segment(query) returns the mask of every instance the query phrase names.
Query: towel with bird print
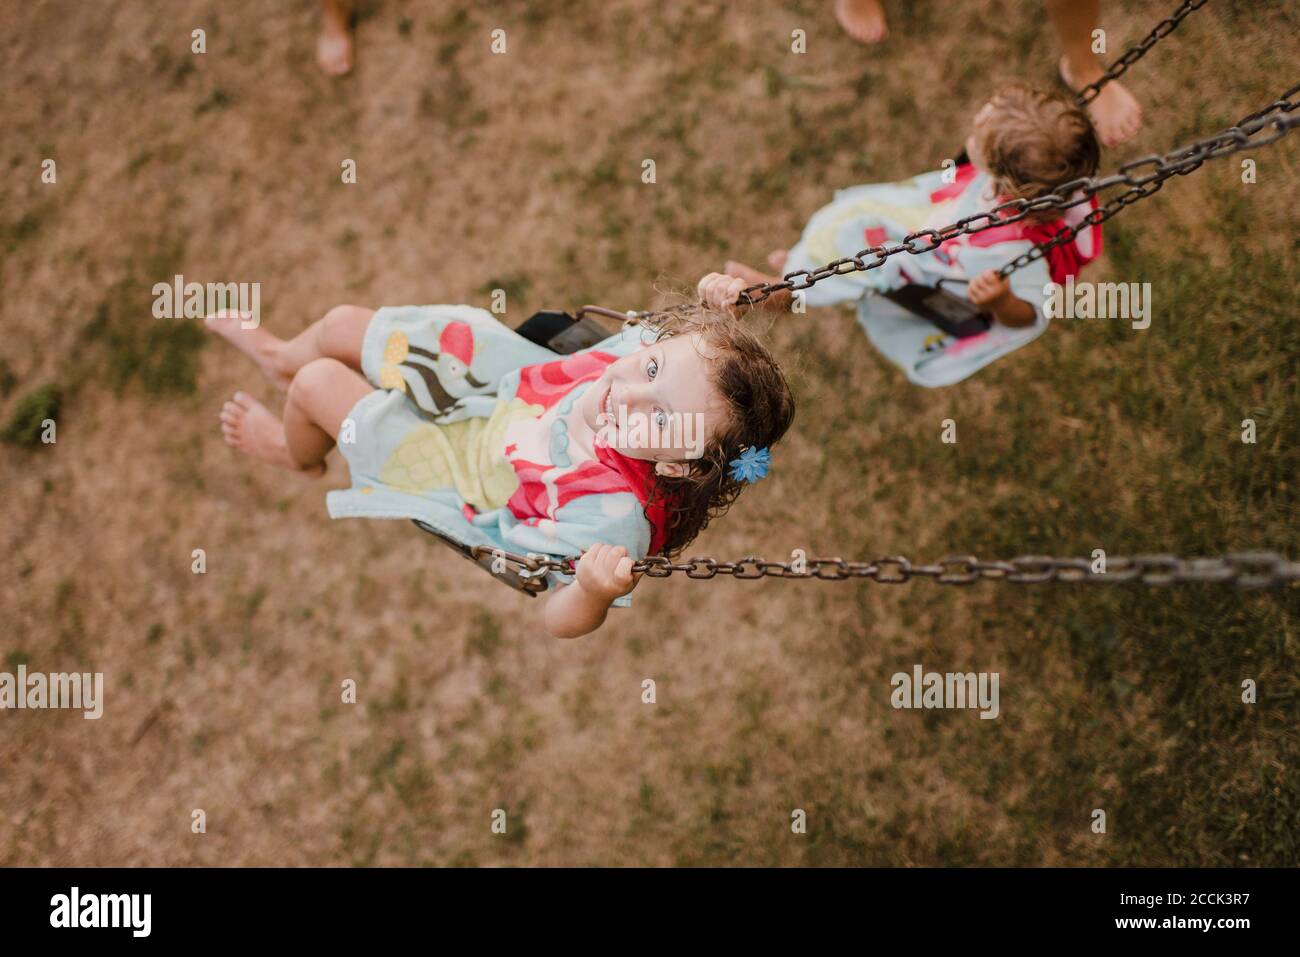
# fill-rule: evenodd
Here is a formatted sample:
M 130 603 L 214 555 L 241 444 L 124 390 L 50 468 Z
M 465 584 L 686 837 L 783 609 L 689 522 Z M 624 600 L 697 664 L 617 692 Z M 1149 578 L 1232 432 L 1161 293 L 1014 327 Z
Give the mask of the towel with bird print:
M 647 332 L 631 326 L 588 349 L 563 358 L 515 333 L 482 309 L 463 305 L 386 307 L 375 312 L 362 343 L 362 371 L 377 388 L 354 405 L 340 431 L 338 446 L 351 468 L 351 488 L 328 493 L 330 516 L 419 519 L 460 543 L 573 558 L 597 542 L 624 546 L 634 558 L 641 558 L 662 546 L 665 514 L 650 500 L 653 482 L 649 463 L 597 446 L 594 458 L 576 454 L 569 444 L 564 422 L 578 396 L 617 358 L 644 346 Z M 550 583 L 567 580 L 553 572 Z
M 802 293 L 807 307 L 829 306 L 842 302 L 857 302 L 859 323 L 880 352 L 903 371 L 912 383 L 931 388 L 953 385 L 1043 334 L 1050 320 L 1042 306 L 1047 282 L 1063 283 L 1101 253 L 1101 225 L 1084 225 L 1084 218 L 1097 204 L 1095 199 L 1066 211 L 1060 219 L 1044 223 L 1017 222 L 955 237 L 928 254 L 889 257 L 880 268 L 832 276 Z M 968 163 L 951 170 L 930 171 L 901 182 L 861 185 L 837 191 L 833 201 L 813 215 L 783 265 L 784 272 L 813 268 L 865 248 L 900 241 L 914 230 L 939 227 L 993 208 L 1005 198 L 994 194 L 992 178 Z M 938 288 L 944 282 L 952 294 L 964 294 L 965 284 L 984 270 L 997 268 L 1052 237 L 1065 227 L 1081 227 L 1073 240 L 1010 275 L 1011 293 L 1036 307 L 1036 322 L 1023 328 L 1009 328 L 996 323 L 985 332 L 959 340 L 879 294 L 912 283 Z

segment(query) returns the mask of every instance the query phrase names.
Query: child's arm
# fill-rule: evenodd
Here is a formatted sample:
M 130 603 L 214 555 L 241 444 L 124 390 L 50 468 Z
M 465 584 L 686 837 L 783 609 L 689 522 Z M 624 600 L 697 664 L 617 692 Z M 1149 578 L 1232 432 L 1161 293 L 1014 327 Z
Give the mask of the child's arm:
M 1037 311 L 1033 305 L 1013 295 L 1008 280 L 998 274 L 997 270 L 989 269 L 981 273 L 969 282 L 967 296 L 973 304 L 989 310 L 1002 325 L 1015 328 L 1033 325 L 1037 318 Z
M 746 278 L 717 273 L 709 273 L 700 279 L 697 285 L 697 292 L 700 299 L 706 306 L 721 312 L 729 312 L 735 316 L 741 316 L 752 307 L 740 304 L 738 297 L 748 286 L 755 284 Z M 761 304 L 764 308 L 789 311 L 793 300 L 792 293 L 786 289 L 773 294 Z M 779 277 L 767 277 L 756 274 L 764 281 L 779 281 Z
M 559 587 L 549 598 L 545 610 L 545 621 L 548 632 L 555 638 L 577 638 L 595 631 L 603 624 L 608 610 L 614 600 L 629 593 L 636 583 L 631 568 L 633 563 L 625 547 L 596 544 L 581 556 L 577 564 L 574 584 Z

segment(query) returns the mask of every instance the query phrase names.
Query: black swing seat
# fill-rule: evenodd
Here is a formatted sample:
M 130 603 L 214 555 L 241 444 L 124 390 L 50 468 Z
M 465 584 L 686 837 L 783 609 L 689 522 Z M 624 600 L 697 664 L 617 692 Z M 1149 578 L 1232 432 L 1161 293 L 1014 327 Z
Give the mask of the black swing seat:
M 991 316 L 974 305 L 963 296 L 954 295 L 942 289 L 942 279 L 938 287 L 933 287 L 909 284 L 893 291 L 880 294 L 910 313 L 928 322 L 944 332 L 958 339 L 970 337 L 987 331 L 991 326 Z M 959 167 L 970 161 L 964 146 L 954 159 L 955 166 Z
M 613 333 L 592 317 L 592 313 L 604 315 L 626 320 L 626 316 L 604 308 L 588 305 L 581 308 L 576 318 L 566 312 L 554 310 L 544 310 L 535 313 L 515 330 L 519 335 L 560 355 L 569 355 L 594 345 L 609 337 Z
M 880 294 L 883 298 L 888 299 L 914 315 L 925 320 L 955 338 L 966 338 L 986 332 L 991 326 L 991 316 L 974 305 L 964 297 L 954 295 L 942 289 L 941 285 L 945 280 L 940 280 L 940 286 L 935 287 L 913 284 L 904 285 L 898 289 Z
M 487 572 L 499 581 L 532 598 L 547 589 L 544 572 L 532 573 L 525 567 L 516 567 L 514 563 L 502 557 L 491 549 L 480 546 L 469 546 L 445 535 L 425 522 L 415 519 L 413 524 L 466 559 Z

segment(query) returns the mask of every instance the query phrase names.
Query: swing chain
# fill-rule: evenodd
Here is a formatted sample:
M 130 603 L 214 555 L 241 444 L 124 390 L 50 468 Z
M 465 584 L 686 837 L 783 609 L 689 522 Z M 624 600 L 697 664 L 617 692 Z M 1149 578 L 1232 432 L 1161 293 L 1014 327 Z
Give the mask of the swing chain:
M 1300 123 L 1300 116 L 1289 115 L 1300 106 L 1296 98 L 1300 88 L 1298 83 L 1267 107 L 1245 117 L 1234 126 L 1166 154 L 1155 154 L 1123 164 L 1117 173 L 1101 178 L 1083 177 L 1060 186 L 1057 191 L 1032 198 L 1013 199 L 940 228 L 927 228 L 912 232 L 896 243 L 869 247 L 811 270 L 805 269 L 788 272 L 780 281 L 749 286 L 739 294 L 738 303 L 757 306 L 776 292 L 805 290 L 828 278 L 877 268 L 898 253 L 927 253 L 960 236 L 976 234 L 995 227 L 1016 223 L 1038 212 L 1067 210 L 1088 201 L 1097 193 L 1122 184 L 1130 189 L 1086 215 L 1079 225 L 1067 229 L 999 269 L 1003 277 L 1042 256 L 1052 247 L 1070 241 L 1083 226 L 1100 224 L 1122 208 L 1158 191 L 1166 180 L 1176 175 L 1188 175 L 1210 159 L 1273 143 Z
M 1235 125 L 1217 134 L 1163 156 L 1157 154 L 1133 160 L 1121 166 L 1119 173 L 1107 178 L 1111 183 L 1127 182 L 1130 187 L 1083 217 L 1077 224 L 1063 229 L 1050 240 L 1036 245 L 999 268 L 998 273 L 1002 278 L 1044 256 L 1053 248 L 1072 241 L 1084 228 L 1101 224 L 1122 209 L 1160 190 L 1166 180 L 1193 172 L 1210 159 L 1271 143 L 1285 135 L 1291 127 L 1300 124 L 1300 117 L 1286 116 L 1300 105 L 1292 100 L 1300 90 L 1300 83 L 1267 107 L 1243 118 Z M 1151 165 L 1152 171 L 1144 176 L 1135 175 L 1135 170 Z M 1254 138 L 1254 134 L 1273 126 L 1267 134 Z
M 1135 63 L 1139 60 L 1161 39 L 1174 31 L 1186 16 L 1206 4 L 1209 0 L 1186 0 L 1169 16 L 1159 22 L 1156 26 L 1143 40 L 1123 54 L 1115 63 L 1111 64 L 1098 80 L 1089 84 L 1078 91 L 1075 102 L 1080 106 L 1085 106 L 1098 96 L 1102 87 L 1121 76 Z
M 972 555 L 947 556 L 929 564 L 915 564 L 903 556 L 887 556 L 870 561 L 850 561 L 839 557 L 809 558 L 794 562 L 769 561 L 752 555 L 733 562 L 698 556 L 676 562 L 662 556 L 651 556 L 633 563 L 633 572 L 652 578 L 667 578 L 679 573 L 690 579 L 707 580 L 722 576 L 748 580 L 767 578 L 834 581 L 869 579 L 879 584 L 904 584 L 915 578 L 928 578 L 945 585 L 969 585 L 982 580 L 1015 584 L 1037 584 L 1053 581 L 1096 584 L 1139 583 L 1154 586 L 1202 583 L 1228 583 L 1244 589 L 1270 588 L 1300 580 L 1300 564 L 1274 552 L 1241 552 L 1218 557 L 1185 558 L 1164 554 L 1098 559 L 1021 556 L 1006 560 L 981 560 Z M 551 571 L 570 577 L 575 574 L 575 560 L 534 554 L 522 555 L 482 546 L 473 546 L 474 558 L 492 557 L 516 567 L 516 573 L 535 579 Z

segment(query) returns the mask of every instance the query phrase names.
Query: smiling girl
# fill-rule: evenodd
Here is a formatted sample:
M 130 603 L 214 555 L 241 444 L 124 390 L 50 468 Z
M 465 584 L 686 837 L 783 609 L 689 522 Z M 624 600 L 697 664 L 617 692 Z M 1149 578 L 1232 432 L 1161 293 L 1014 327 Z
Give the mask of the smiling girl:
M 241 391 L 220 412 L 227 443 L 269 464 L 312 475 L 322 474 L 326 455 L 336 444 L 349 464 L 352 486 L 327 496 L 332 517 L 416 518 L 462 542 L 560 557 L 580 556 L 572 579 L 552 573 L 546 628 L 555 637 L 576 637 L 598 629 L 612 604 L 629 604 L 633 562 L 651 554 L 676 555 L 733 502 L 745 485 L 765 473 L 769 450 L 786 432 L 795 414 L 792 395 L 777 362 L 752 334 L 725 311 L 746 283 L 713 273 L 700 281 L 701 305 L 674 314 L 652 327 L 632 327 L 589 350 L 561 358 L 506 329 L 487 312 L 463 305 L 384 308 L 336 307 L 294 339 L 283 340 L 260 328 L 243 329 L 238 315 L 213 315 L 207 325 L 253 359 L 272 382 L 288 391 L 282 417 Z

